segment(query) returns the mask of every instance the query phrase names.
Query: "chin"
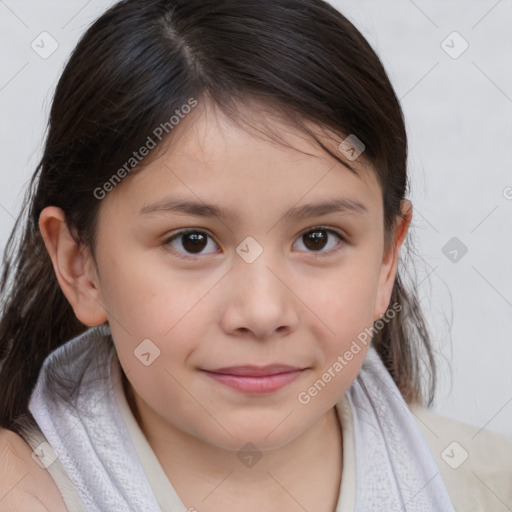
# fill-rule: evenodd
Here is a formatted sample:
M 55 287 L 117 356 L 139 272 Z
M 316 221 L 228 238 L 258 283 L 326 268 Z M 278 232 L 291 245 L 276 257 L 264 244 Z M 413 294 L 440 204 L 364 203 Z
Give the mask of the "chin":
M 302 433 L 307 427 L 306 425 L 303 430 L 294 423 L 290 423 L 286 425 L 287 421 L 282 422 L 283 418 L 278 421 L 266 421 L 262 419 L 254 419 L 250 422 L 243 422 L 227 424 L 222 425 L 230 433 L 228 434 L 222 429 L 224 435 L 207 437 L 203 438 L 210 443 L 224 449 L 237 452 L 248 445 L 253 445 L 260 451 L 264 451 L 278 449 L 292 441 Z

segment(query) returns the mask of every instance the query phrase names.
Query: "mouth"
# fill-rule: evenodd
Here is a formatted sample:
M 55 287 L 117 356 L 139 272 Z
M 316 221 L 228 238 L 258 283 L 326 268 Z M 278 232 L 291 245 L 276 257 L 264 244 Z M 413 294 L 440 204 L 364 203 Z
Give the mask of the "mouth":
M 250 365 L 242 366 L 237 366 L 212 370 L 202 370 L 207 376 L 216 382 L 224 385 L 243 393 L 257 394 L 270 393 L 279 390 L 299 377 L 306 369 L 287 365 L 276 364 L 259 367 Z

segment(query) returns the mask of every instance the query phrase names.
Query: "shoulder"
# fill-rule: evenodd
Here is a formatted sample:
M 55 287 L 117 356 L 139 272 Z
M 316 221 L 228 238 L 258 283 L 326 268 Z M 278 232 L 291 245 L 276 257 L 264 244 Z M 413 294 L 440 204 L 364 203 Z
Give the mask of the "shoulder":
M 66 512 L 67 508 L 53 479 L 49 472 L 32 457 L 32 449 L 21 436 L 9 430 L 0 429 L 0 512 L 20 512 L 28 510 L 35 512 Z
M 410 409 L 432 452 L 448 491 L 457 510 L 474 511 L 486 510 L 505 511 L 512 509 L 512 441 L 501 435 L 442 415 L 420 405 L 409 405 Z

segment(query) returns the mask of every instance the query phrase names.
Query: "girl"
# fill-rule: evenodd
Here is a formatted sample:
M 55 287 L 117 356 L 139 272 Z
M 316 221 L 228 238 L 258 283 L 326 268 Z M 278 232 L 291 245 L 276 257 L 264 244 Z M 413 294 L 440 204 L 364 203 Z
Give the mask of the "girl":
M 14 231 L 8 243 L 1 285 L 4 301 L 0 329 L 0 402 L 2 466 L 0 510 L 137 511 L 418 511 L 495 510 L 512 505 L 512 447 L 505 439 L 429 412 L 434 397 L 435 359 L 416 296 L 404 288 L 398 270 L 399 254 L 412 218 L 412 205 L 407 199 L 406 136 L 401 109 L 381 62 L 357 29 L 334 8 L 320 0 L 124 0 L 113 6 L 90 27 L 72 54 L 55 91 L 44 154 L 31 183 L 24 229 L 16 250 Z

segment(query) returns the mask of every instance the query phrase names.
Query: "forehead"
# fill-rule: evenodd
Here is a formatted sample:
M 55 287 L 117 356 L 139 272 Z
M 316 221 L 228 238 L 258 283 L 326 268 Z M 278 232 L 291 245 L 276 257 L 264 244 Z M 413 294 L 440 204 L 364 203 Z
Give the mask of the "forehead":
M 355 203 L 365 201 L 370 208 L 379 208 L 381 191 L 374 172 L 363 159 L 349 162 L 353 171 L 332 157 L 311 138 L 285 120 L 263 108 L 245 105 L 239 112 L 239 122 L 235 122 L 218 109 L 208 104 L 201 104 L 183 120 L 155 158 L 136 173 L 126 179 L 107 200 L 119 201 L 128 206 L 134 214 L 171 194 L 182 199 L 192 199 L 198 202 L 214 202 L 225 207 L 225 211 L 235 212 L 245 206 L 250 210 L 257 205 L 262 207 L 299 205 L 330 196 L 344 196 Z M 335 155 L 339 153 L 340 138 L 309 123 L 308 126 Z

